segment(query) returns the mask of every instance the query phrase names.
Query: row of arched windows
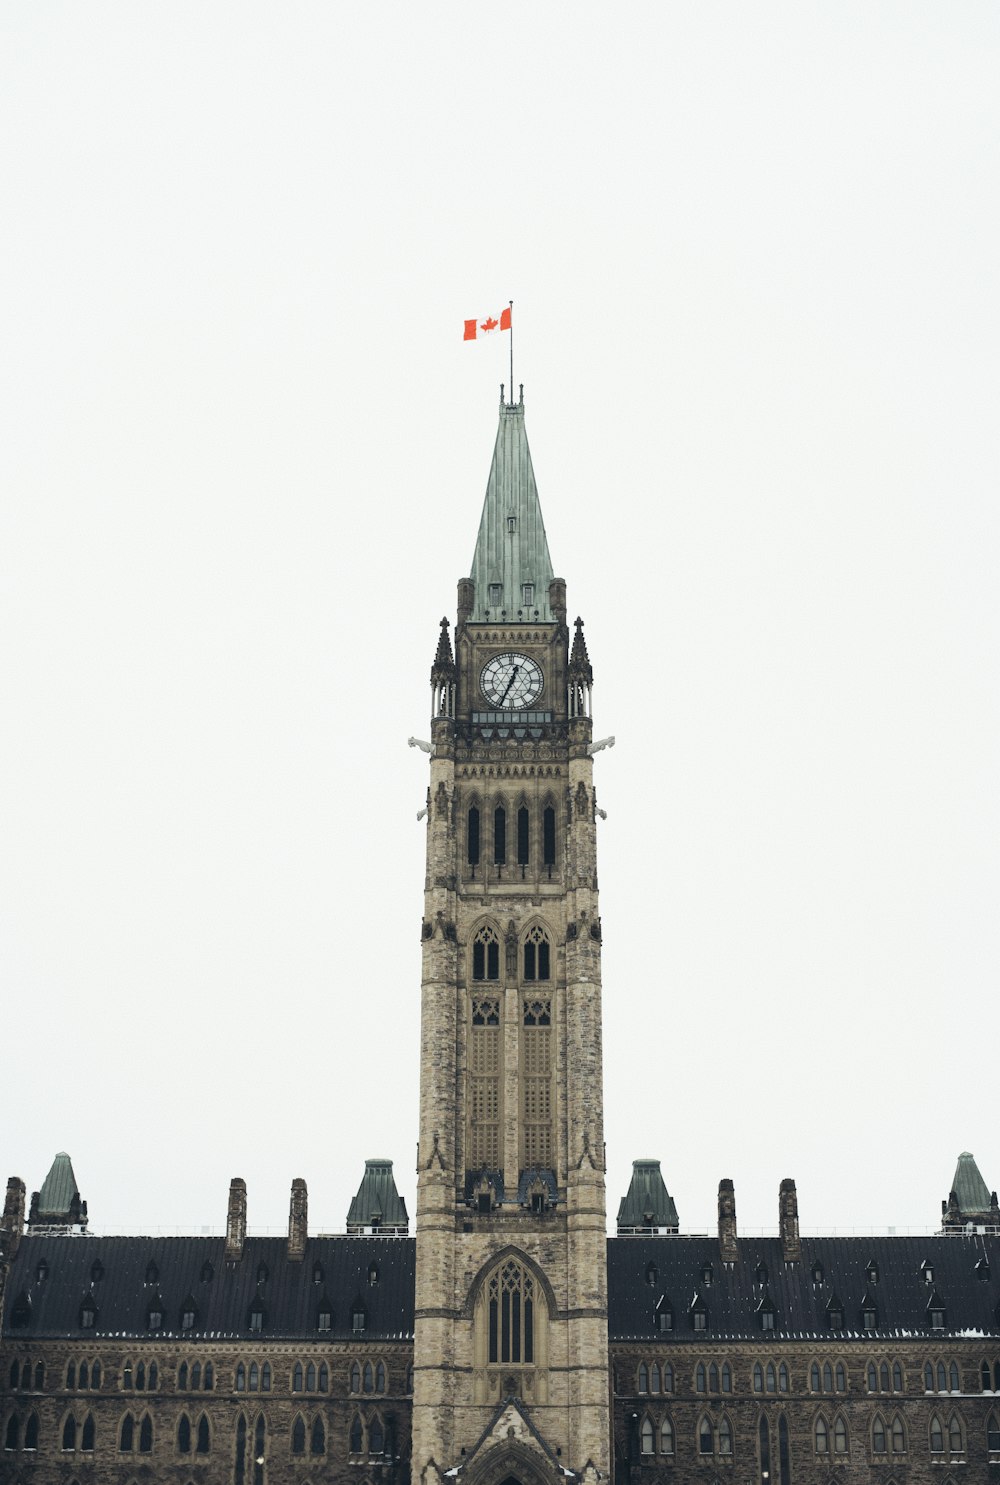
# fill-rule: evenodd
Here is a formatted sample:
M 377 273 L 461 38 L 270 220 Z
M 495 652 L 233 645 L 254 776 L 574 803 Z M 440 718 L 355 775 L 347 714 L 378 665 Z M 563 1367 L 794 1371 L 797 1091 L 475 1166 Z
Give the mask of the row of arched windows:
M 208 1418 L 203 1412 L 194 1427 L 187 1413 L 182 1413 L 178 1422 L 177 1435 L 177 1448 L 180 1453 L 189 1453 L 193 1451 L 200 1454 L 210 1453 L 210 1431 Z
M 235 1379 L 235 1391 L 264 1392 L 270 1392 L 272 1387 L 272 1371 L 270 1363 L 265 1361 L 261 1364 L 253 1360 L 248 1366 L 241 1361 L 236 1368 Z
M 132 1361 L 125 1361 L 122 1373 L 122 1386 L 123 1390 L 152 1391 L 158 1390 L 159 1382 L 159 1374 L 157 1362 L 152 1360 L 147 1368 L 143 1361 L 139 1361 L 134 1367 Z
M 476 802 L 468 808 L 466 835 L 466 859 L 473 872 L 481 865 L 484 855 L 496 866 L 514 864 L 523 867 L 529 866 L 535 853 L 540 852 L 541 865 L 552 868 L 556 863 L 556 813 L 553 803 L 546 803 L 542 809 L 540 839 L 533 839 L 530 809 L 521 803 L 513 814 L 513 840 L 509 839 L 508 819 L 509 813 L 506 802 L 496 801 L 492 810 L 481 810 Z M 488 822 L 493 826 L 489 842 L 484 839 Z
M 43 1391 L 45 1380 L 45 1365 L 40 1361 L 35 1364 L 33 1369 L 31 1361 L 26 1359 L 21 1362 L 14 1360 L 11 1365 L 9 1375 L 9 1385 L 11 1391 Z
M 906 1391 L 905 1373 L 899 1360 L 869 1361 L 864 1374 L 869 1394 L 900 1394 Z M 848 1388 L 848 1371 L 842 1359 L 831 1362 L 811 1362 L 808 1374 L 810 1392 L 817 1394 L 847 1393 Z M 929 1361 L 923 1365 L 924 1392 L 957 1393 L 962 1392 L 960 1368 L 957 1362 Z M 730 1393 L 733 1389 L 733 1376 L 729 1363 L 698 1363 L 693 1374 L 694 1390 L 698 1393 Z M 674 1374 L 672 1365 L 642 1361 L 636 1371 L 636 1391 L 640 1394 L 672 1393 L 674 1389 Z M 753 1391 L 759 1394 L 788 1393 L 791 1385 L 789 1370 L 785 1363 L 754 1363 L 751 1375 Z M 980 1370 L 982 1392 L 1000 1391 L 1000 1361 L 983 1360 Z
M 698 1454 L 702 1457 L 717 1455 L 725 1459 L 731 1458 L 734 1451 L 734 1436 L 732 1424 L 728 1416 L 724 1413 L 716 1420 L 706 1414 L 699 1419 L 695 1432 L 695 1438 Z M 675 1432 L 673 1423 L 669 1416 L 663 1417 L 658 1424 L 646 1414 L 640 1423 L 639 1434 L 640 1454 L 646 1458 L 657 1453 L 671 1459 L 675 1453 Z
M 353 1455 L 383 1456 L 386 1452 L 387 1444 L 391 1445 L 391 1441 L 387 1439 L 387 1431 L 382 1419 L 378 1413 L 365 1417 L 357 1412 L 352 1419 L 349 1431 L 349 1451 Z
M 866 1372 L 866 1384 L 868 1393 L 880 1392 L 884 1393 L 905 1391 L 902 1367 L 898 1361 L 890 1363 L 884 1360 L 878 1365 L 873 1361 L 868 1364 Z
M 89 1362 L 83 1359 L 78 1366 L 71 1360 L 67 1365 L 65 1382 L 66 1390 L 95 1391 L 101 1389 L 102 1379 L 102 1370 L 100 1360 Z
M 378 1394 L 385 1393 L 387 1386 L 387 1374 L 385 1365 L 381 1360 L 376 1363 L 366 1362 L 363 1366 L 357 1361 L 352 1364 L 350 1372 L 350 1389 L 352 1393 Z
M 186 1360 L 179 1364 L 177 1376 L 177 1390 L 210 1391 L 214 1389 L 214 1368 L 212 1361 L 206 1361 L 203 1367 L 199 1360 L 189 1364 Z

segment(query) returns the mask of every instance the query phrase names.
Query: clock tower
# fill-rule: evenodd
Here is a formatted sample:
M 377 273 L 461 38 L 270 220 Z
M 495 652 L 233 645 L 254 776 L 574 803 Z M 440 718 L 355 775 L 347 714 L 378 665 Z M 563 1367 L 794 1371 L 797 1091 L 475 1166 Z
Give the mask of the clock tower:
M 600 962 L 591 717 L 592 673 L 580 619 L 569 637 L 564 580 L 554 578 L 526 435 L 523 400 L 505 402 L 501 388 L 499 425 L 470 577 L 460 579 L 453 650 L 444 619 L 432 671 L 432 731 L 422 952 L 421 1062 L 412 1470 L 415 1485 L 454 1471 L 473 1485 L 607 1477 L 610 1444 Z

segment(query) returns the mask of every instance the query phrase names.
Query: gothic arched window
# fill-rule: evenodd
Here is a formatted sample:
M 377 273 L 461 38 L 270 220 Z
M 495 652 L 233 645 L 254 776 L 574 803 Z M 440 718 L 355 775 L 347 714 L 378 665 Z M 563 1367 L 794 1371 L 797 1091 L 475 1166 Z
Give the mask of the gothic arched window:
M 543 861 L 545 865 L 551 866 L 556 864 L 556 835 L 555 812 L 553 806 L 547 806 L 543 812 Z
M 199 1454 L 207 1454 L 210 1450 L 210 1431 L 209 1422 L 207 1416 L 203 1413 L 198 1420 L 196 1450 Z
M 815 1421 L 814 1432 L 815 1452 L 820 1455 L 827 1455 L 829 1451 L 829 1437 L 827 1424 L 823 1415 L 818 1415 Z
M 126 1413 L 120 1426 L 119 1439 L 119 1452 L 132 1452 L 134 1445 L 134 1421 L 130 1413 Z
M 549 937 L 542 928 L 535 926 L 527 933 L 523 947 L 523 980 L 528 981 L 541 980 L 546 981 L 550 979 L 551 954 Z
M 495 864 L 502 865 L 506 864 L 507 853 L 506 809 L 498 804 L 494 811 L 494 849 L 493 858 Z
M 143 1415 L 140 1425 L 139 1436 L 139 1453 L 152 1453 L 153 1443 L 153 1425 L 149 1413 Z
M 500 947 L 499 938 L 495 930 L 489 925 L 484 925 L 477 933 L 473 941 L 472 970 L 472 979 L 479 981 L 486 980 L 495 981 L 499 979 L 500 955 Z
M 524 805 L 517 809 L 517 863 L 523 866 L 529 864 L 529 811 Z
M 654 1451 L 654 1431 L 652 1422 L 647 1415 L 642 1421 L 640 1432 L 640 1451 L 643 1456 L 652 1455 Z
M 191 1449 L 191 1424 L 187 1413 L 182 1413 L 178 1422 L 177 1441 L 178 1452 L 189 1453 Z
M 351 1454 L 359 1454 L 363 1452 L 364 1437 L 362 1420 L 359 1414 L 355 1414 L 351 1423 L 349 1437 L 349 1449 Z
M 25 1428 L 23 1449 L 27 1451 L 37 1450 L 39 1434 L 39 1421 L 37 1413 L 33 1411 L 28 1416 Z
M 672 1423 L 668 1417 L 662 1420 L 660 1431 L 660 1454 L 671 1456 L 674 1454 L 674 1433 Z
M 480 812 L 478 806 L 474 805 L 468 809 L 467 824 L 467 859 L 469 864 L 474 867 L 480 865 L 481 853 L 480 826 Z
M 325 1428 L 321 1417 L 317 1415 L 313 1422 L 310 1439 L 310 1454 L 315 1455 L 325 1455 Z
M 488 1285 L 488 1358 L 491 1363 L 532 1363 L 534 1358 L 534 1280 L 532 1274 L 514 1259 L 508 1259 L 490 1278 Z
M 301 1415 L 297 1415 L 293 1423 L 291 1437 L 291 1448 L 293 1455 L 301 1455 L 305 1453 L 306 1441 L 306 1433 L 305 1422 Z

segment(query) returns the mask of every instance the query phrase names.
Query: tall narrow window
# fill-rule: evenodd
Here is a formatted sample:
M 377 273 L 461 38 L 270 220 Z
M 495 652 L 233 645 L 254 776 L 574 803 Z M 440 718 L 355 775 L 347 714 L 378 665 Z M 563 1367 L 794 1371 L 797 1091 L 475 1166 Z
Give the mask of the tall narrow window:
M 646 1456 L 654 1454 L 654 1433 L 652 1421 L 646 1416 L 642 1421 L 640 1433 L 640 1450 L 642 1455 Z
M 210 1451 L 210 1435 L 208 1417 L 203 1413 L 199 1419 L 197 1433 L 197 1452 L 204 1455 Z
M 236 1446 L 234 1480 L 234 1485 L 244 1485 L 245 1479 L 246 1452 L 247 1444 L 247 1425 L 245 1416 L 241 1414 L 238 1418 L 236 1430 Z
M 65 1451 L 71 1451 L 76 1449 L 76 1435 L 77 1427 L 76 1422 L 73 1416 L 69 1414 L 64 1423 L 62 1438 L 62 1449 Z
M 313 1422 L 310 1439 L 310 1453 L 317 1456 L 325 1454 L 325 1428 L 321 1417 L 317 1415 Z
M 153 1443 L 153 1428 L 151 1416 L 147 1413 L 142 1417 L 139 1433 L 139 1453 L 152 1453 Z
M 500 1023 L 500 1001 L 494 996 L 478 996 L 473 997 L 469 1049 L 468 1169 L 473 1170 L 498 1170 L 501 1165 L 501 1127 L 502 1047 Z
M 517 810 L 517 861 L 519 865 L 527 865 L 529 861 L 529 813 L 527 808 L 522 806 Z
M 662 1421 L 660 1433 L 660 1450 L 661 1454 L 672 1456 L 674 1452 L 674 1434 L 671 1420 L 666 1418 Z
M 523 1003 L 523 1020 L 521 1045 L 522 1167 L 526 1169 L 554 1169 L 552 1074 L 553 1068 L 553 1053 L 551 1019 L 551 1001 L 547 998 L 526 998 Z
M 254 1485 L 264 1485 L 264 1467 L 266 1432 L 265 1420 L 262 1413 L 257 1419 L 255 1427 L 254 1444 Z
M 479 865 L 481 855 L 480 832 L 480 812 L 477 806 L 471 806 L 468 812 L 467 825 L 467 859 L 469 864 L 473 866 Z
M 187 1413 L 182 1413 L 178 1423 L 177 1443 L 178 1451 L 182 1453 L 189 1453 L 191 1449 L 191 1424 Z
M 834 1423 L 834 1453 L 845 1456 L 849 1451 L 848 1446 L 849 1442 L 846 1421 L 839 1414 Z
M 827 1425 L 825 1420 L 821 1415 L 816 1418 L 814 1434 L 815 1440 L 815 1450 L 817 1454 L 825 1456 L 829 1451 L 829 1441 Z
M 507 857 L 506 830 L 506 810 L 501 805 L 494 810 L 494 864 L 505 865 Z
M 494 981 L 499 979 L 500 950 L 499 939 L 494 929 L 486 925 L 477 932 L 473 942 L 473 953 L 472 976 L 476 981 L 489 980 Z
M 786 1415 L 782 1413 L 779 1418 L 778 1428 L 779 1434 L 779 1453 L 780 1469 L 782 1485 L 791 1485 L 791 1474 L 788 1426 Z
M 37 1450 L 39 1433 L 39 1421 L 37 1413 L 32 1411 L 29 1415 L 26 1423 L 24 1437 L 24 1450 L 28 1451 Z
M 556 859 L 556 844 L 555 811 L 551 805 L 543 810 L 543 860 L 545 865 L 555 865 Z
M 759 1425 L 759 1446 L 761 1479 L 769 1479 L 771 1470 L 770 1455 L 770 1439 L 767 1418 L 762 1416 Z
M 929 1428 L 929 1444 L 931 1453 L 939 1453 L 944 1451 L 944 1436 L 941 1421 L 935 1413 L 931 1418 Z
M 291 1441 L 292 1455 L 301 1455 L 305 1453 L 306 1443 L 306 1429 L 304 1419 L 298 1414 L 293 1422 Z
M 551 959 L 549 938 L 542 928 L 536 926 L 530 930 L 524 942 L 523 955 L 523 979 L 528 980 L 549 980 Z
M 8 1418 L 5 1435 L 5 1442 L 4 1446 L 6 1451 L 17 1451 L 19 1443 L 19 1422 L 18 1415 L 15 1413 Z
M 733 1451 L 733 1445 L 731 1424 L 724 1414 L 719 1424 L 718 1437 L 720 1456 L 730 1456 Z
M 351 1423 L 349 1438 L 349 1445 L 350 1453 L 356 1455 L 363 1452 L 363 1425 L 360 1415 L 355 1414 Z
M 134 1445 L 134 1421 L 130 1413 L 126 1413 L 121 1423 L 119 1437 L 119 1452 L 132 1452 Z

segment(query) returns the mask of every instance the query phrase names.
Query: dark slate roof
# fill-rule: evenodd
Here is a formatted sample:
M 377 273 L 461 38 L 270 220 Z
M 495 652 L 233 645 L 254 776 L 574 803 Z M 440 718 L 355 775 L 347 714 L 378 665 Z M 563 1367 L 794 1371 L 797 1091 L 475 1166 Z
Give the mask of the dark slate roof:
M 80 1195 L 69 1154 L 62 1151 L 57 1153 L 39 1192 L 38 1207 L 39 1218 L 55 1216 L 65 1217 L 69 1213 L 74 1197 Z
M 150 1301 L 163 1301 L 163 1335 L 180 1334 L 182 1306 L 192 1296 L 196 1306 L 196 1326 L 185 1337 L 248 1335 L 250 1310 L 259 1294 L 266 1313 L 264 1336 L 305 1338 L 316 1337 L 318 1312 L 326 1300 L 332 1311 L 331 1339 L 352 1335 L 352 1311 L 359 1300 L 366 1311 L 365 1337 L 377 1339 L 410 1338 L 413 1332 L 415 1244 L 411 1238 L 376 1235 L 309 1238 L 302 1262 L 288 1261 L 286 1238 L 247 1238 L 241 1262 L 226 1266 L 223 1238 L 26 1236 L 22 1239 L 8 1279 L 3 1332 L 33 1339 L 81 1334 L 80 1313 L 85 1297 L 91 1294 L 98 1310 L 93 1335 L 146 1336 Z M 30 1295 L 31 1311 L 28 1326 L 12 1331 L 12 1318 L 20 1295 Z M 43 1259 L 48 1271 L 41 1283 L 36 1276 Z M 214 1275 L 209 1282 L 201 1277 L 207 1263 Z M 269 1277 L 258 1286 L 258 1272 L 264 1267 Z M 155 1281 L 146 1282 L 152 1264 L 157 1271 Z M 96 1264 L 104 1273 L 96 1280 L 92 1277 Z M 368 1281 L 374 1265 L 377 1282 Z
M 617 1228 L 667 1227 L 676 1229 L 678 1225 L 677 1209 L 664 1183 L 659 1160 L 644 1159 L 633 1161 L 632 1174 L 628 1191 L 620 1203 L 617 1218 Z
M 945 1309 L 945 1335 L 964 1332 L 1000 1334 L 1000 1236 L 803 1238 L 801 1262 L 785 1267 L 780 1238 L 740 1238 L 740 1262 L 726 1269 L 717 1238 L 638 1235 L 608 1239 L 609 1328 L 612 1341 L 654 1336 L 654 1308 L 662 1297 L 670 1303 L 675 1316 L 671 1342 L 702 1341 L 708 1338 L 761 1338 L 760 1303 L 770 1300 L 775 1308 L 775 1335 L 799 1338 L 819 1334 L 830 1337 L 826 1308 L 835 1295 L 843 1311 L 845 1334 L 860 1334 L 866 1292 L 874 1299 L 877 1311 L 876 1335 L 943 1334 L 931 1331 L 928 1303 L 935 1290 Z M 693 1331 L 688 1312 L 696 1296 L 707 1306 L 709 1333 Z M 871 1261 L 878 1267 L 878 1281 L 870 1285 L 866 1270 Z M 933 1266 L 933 1283 L 928 1283 L 920 1268 L 927 1261 Z M 702 1283 L 702 1268 L 712 1265 L 711 1283 Z M 822 1281 L 814 1282 L 813 1267 L 822 1268 Z M 989 1279 L 980 1279 L 987 1267 L 975 1268 L 986 1257 Z M 760 1266 L 767 1271 L 766 1281 L 757 1277 Z

